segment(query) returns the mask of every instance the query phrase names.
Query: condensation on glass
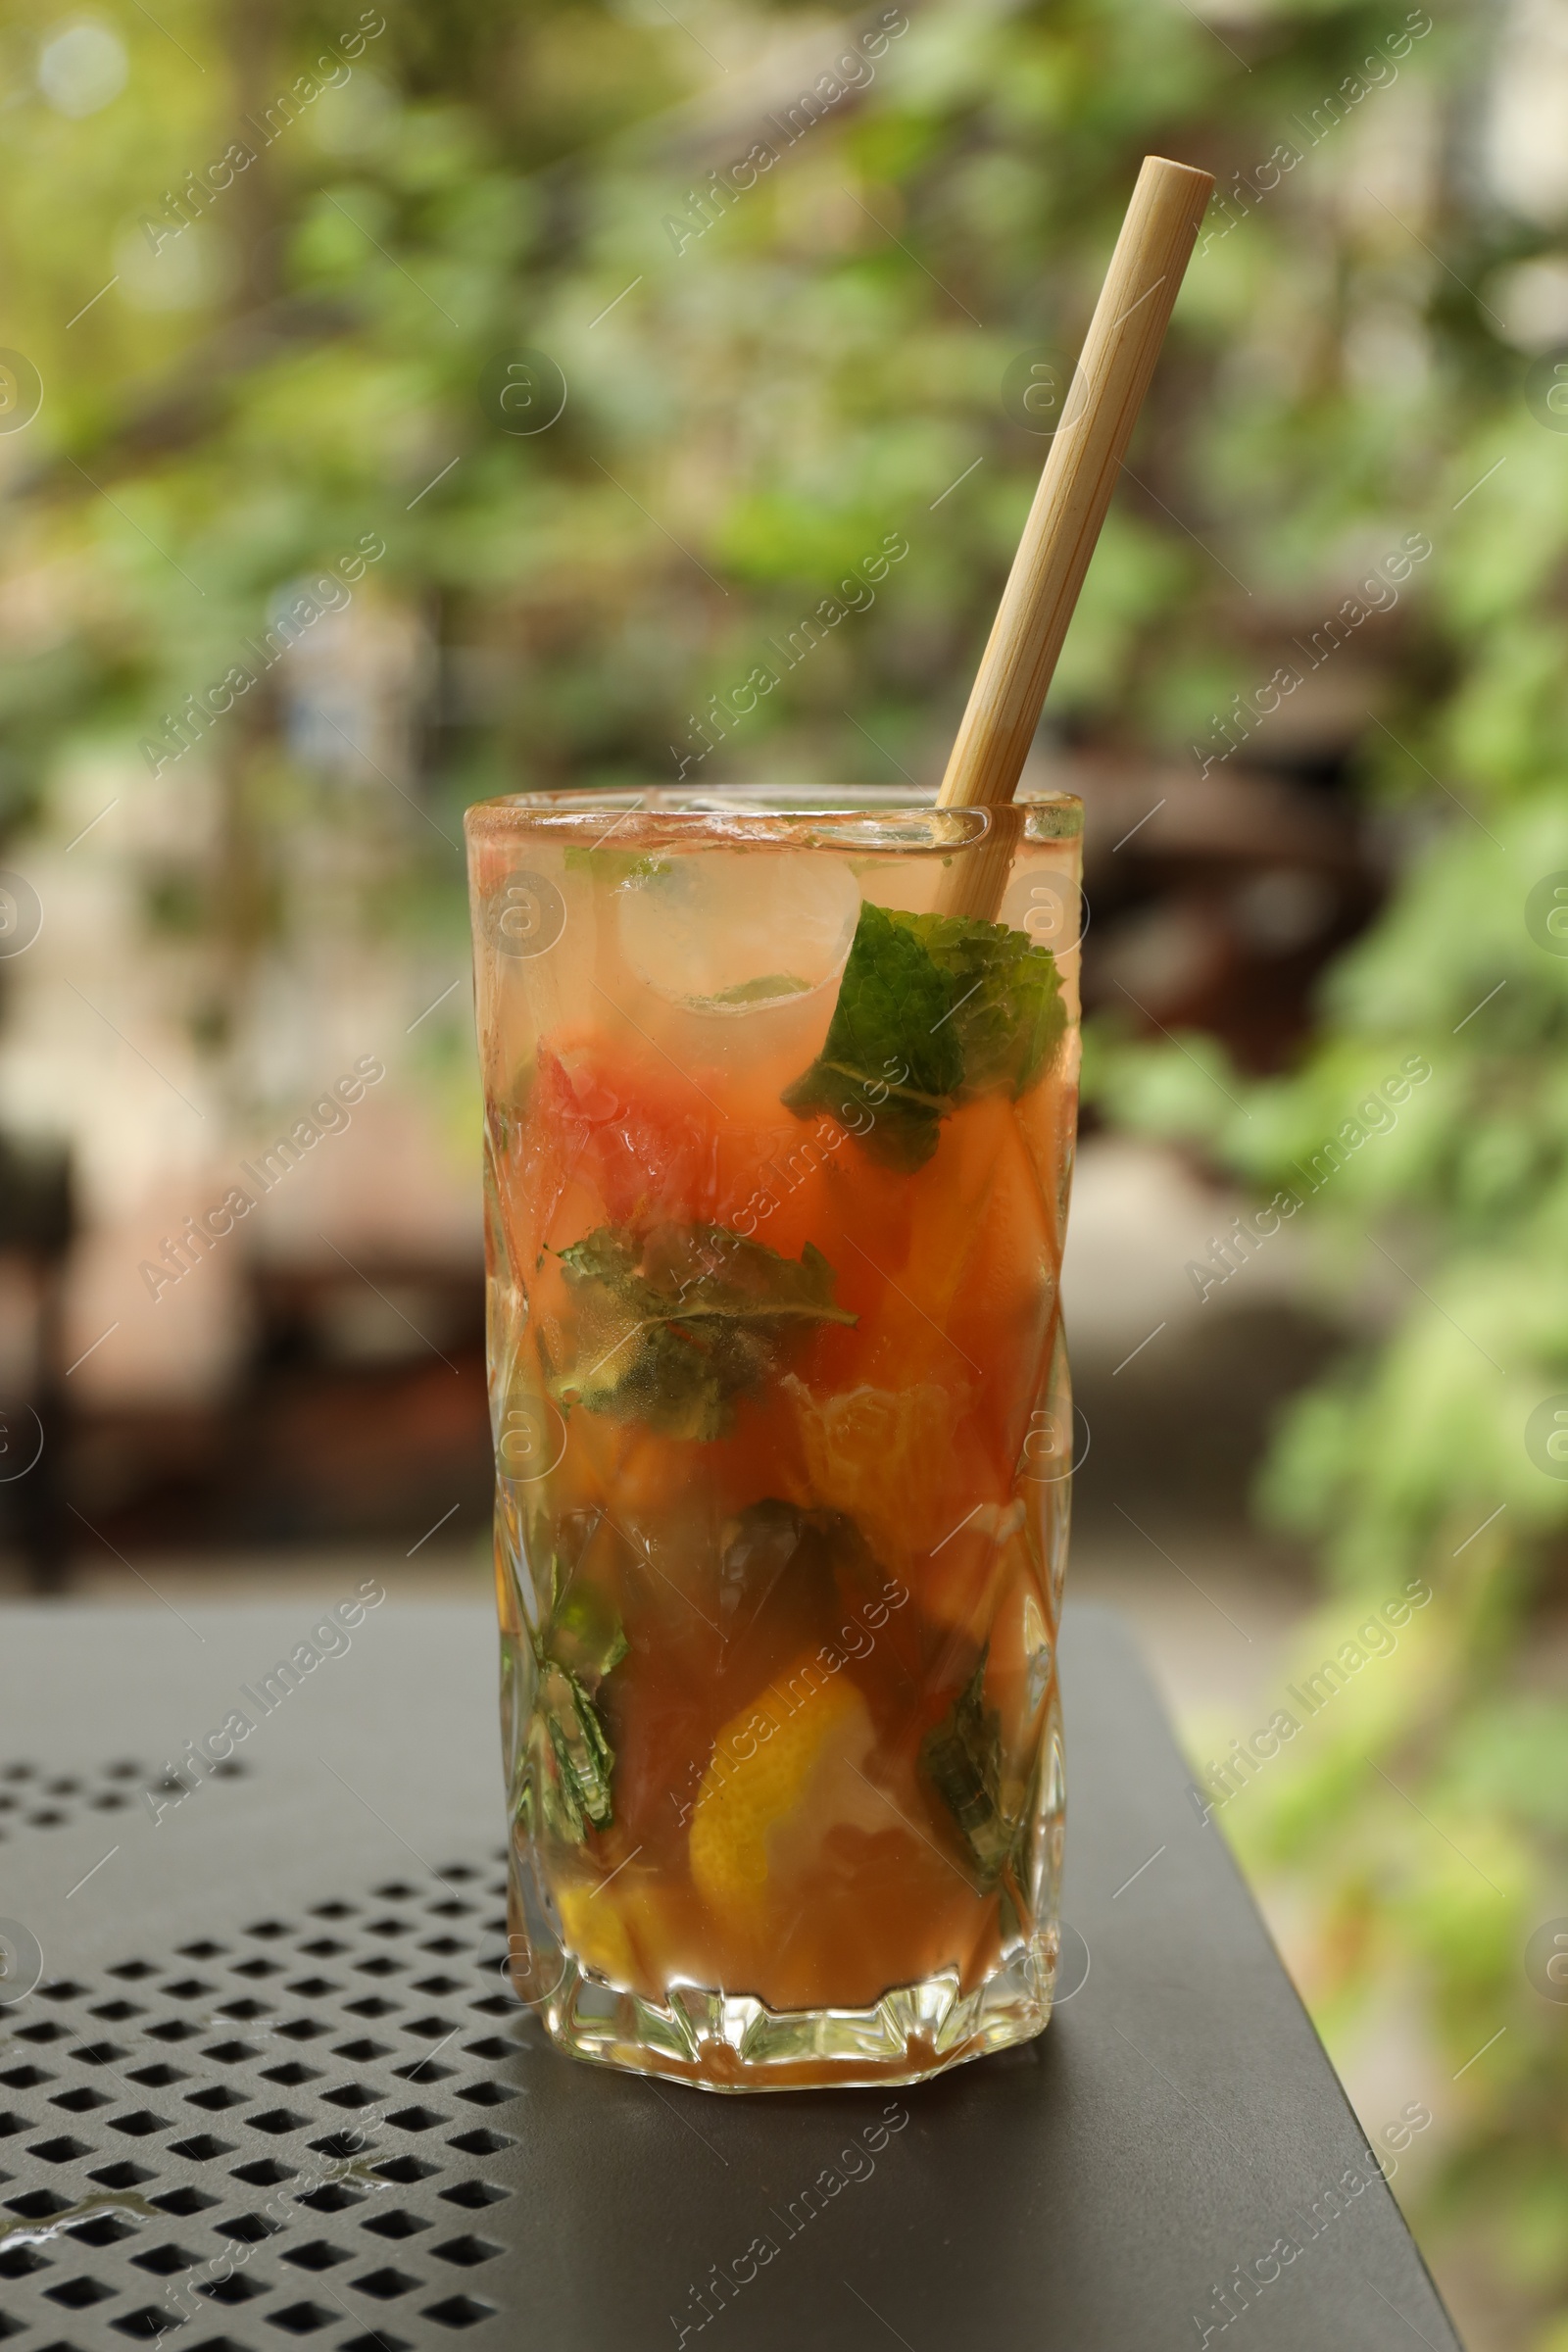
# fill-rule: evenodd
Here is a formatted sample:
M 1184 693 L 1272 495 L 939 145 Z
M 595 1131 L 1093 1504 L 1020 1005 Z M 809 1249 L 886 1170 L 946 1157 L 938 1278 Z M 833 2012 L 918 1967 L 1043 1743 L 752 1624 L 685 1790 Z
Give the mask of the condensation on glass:
M 994 812 L 938 810 L 862 792 L 510 798 L 467 813 L 485 1117 L 490 1385 L 497 1468 L 495 1543 L 510 1821 L 513 1981 L 561 2047 L 582 2057 L 729 2090 L 910 2081 L 1039 2034 L 1051 2013 L 1064 1793 L 1055 1658 L 1074 1443 L 1058 1282 L 1076 1126 L 1081 807 L 1062 795 Z M 983 916 L 947 914 L 984 860 Z

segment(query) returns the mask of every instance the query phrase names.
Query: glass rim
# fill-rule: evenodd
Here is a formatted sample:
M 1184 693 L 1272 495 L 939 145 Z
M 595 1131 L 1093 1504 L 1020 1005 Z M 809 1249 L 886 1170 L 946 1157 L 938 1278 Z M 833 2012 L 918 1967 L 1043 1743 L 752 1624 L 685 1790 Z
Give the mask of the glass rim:
M 641 837 L 692 837 L 736 843 L 823 839 L 851 844 L 869 827 L 890 849 L 950 851 L 977 846 L 996 829 L 1049 839 L 1075 839 L 1082 833 L 1083 802 L 1077 794 L 1052 789 L 1025 789 L 998 808 L 938 808 L 935 789 L 872 784 L 772 784 L 758 782 L 700 788 L 675 785 L 522 790 L 469 804 L 465 812 L 465 831 L 474 846 L 526 830 L 573 837 L 592 831 L 597 843 L 627 845 Z

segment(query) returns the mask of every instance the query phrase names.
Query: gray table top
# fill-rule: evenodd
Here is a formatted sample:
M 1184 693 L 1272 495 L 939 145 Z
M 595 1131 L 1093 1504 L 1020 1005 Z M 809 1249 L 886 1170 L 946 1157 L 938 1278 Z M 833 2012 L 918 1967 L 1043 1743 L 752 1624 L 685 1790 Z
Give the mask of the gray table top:
M 1123 1630 L 1101 1610 L 1070 1610 L 1061 1651 L 1069 1776 L 1064 1999 L 1043 2038 L 915 2089 L 715 2099 L 559 2058 L 505 1986 L 495 1636 L 480 1609 L 386 1600 L 257 1725 L 228 1771 L 153 1816 L 142 1793 L 312 1630 L 305 1608 L 13 1608 L 0 1623 L 5 1697 L 0 1785 L 0 1881 L 14 1967 L 40 1950 L 37 1988 L 0 2009 L 0 2331 L 30 2352 L 117 2352 L 173 2327 L 182 2352 L 272 2352 L 292 2336 L 341 2352 L 514 2345 L 568 2352 L 713 2341 L 736 2352 L 966 2347 L 984 2336 L 1048 2352 L 1240 2344 L 1256 2352 L 1387 2352 L 1458 2340 L 1216 1829 L 1200 1821 L 1167 1726 Z

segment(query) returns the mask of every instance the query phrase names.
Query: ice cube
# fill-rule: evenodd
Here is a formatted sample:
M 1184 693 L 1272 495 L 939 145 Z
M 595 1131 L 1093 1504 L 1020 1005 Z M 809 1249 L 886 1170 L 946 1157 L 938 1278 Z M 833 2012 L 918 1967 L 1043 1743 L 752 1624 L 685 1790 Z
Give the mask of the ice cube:
M 719 850 L 669 858 L 636 889 L 617 894 L 620 946 L 627 962 L 640 980 L 669 1002 L 707 1013 L 740 1015 L 786 1002 L 831 983 L 843 967 L 858 917 L 860 891 L 845 864 L 827 853 Z

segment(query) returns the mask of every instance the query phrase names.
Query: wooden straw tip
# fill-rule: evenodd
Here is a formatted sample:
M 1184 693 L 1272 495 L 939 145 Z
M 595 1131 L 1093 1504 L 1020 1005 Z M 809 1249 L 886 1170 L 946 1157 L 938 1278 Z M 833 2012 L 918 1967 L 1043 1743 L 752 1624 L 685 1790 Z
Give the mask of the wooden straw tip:
M 1215 175 L 1201 169 L 1160 156 L 1150 155 L 1145 158 L 1142 172 L 1161 174 L 1178 174 L 1194 182 L 1201 183 L 1205 190 L 1213 188 Z

